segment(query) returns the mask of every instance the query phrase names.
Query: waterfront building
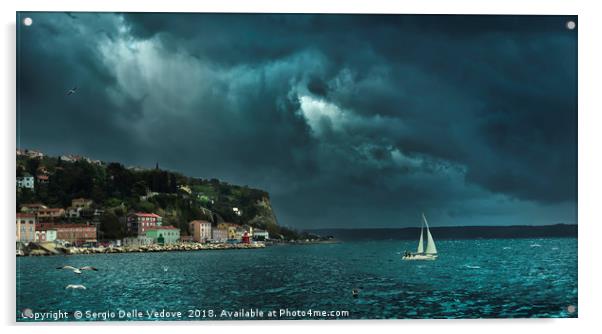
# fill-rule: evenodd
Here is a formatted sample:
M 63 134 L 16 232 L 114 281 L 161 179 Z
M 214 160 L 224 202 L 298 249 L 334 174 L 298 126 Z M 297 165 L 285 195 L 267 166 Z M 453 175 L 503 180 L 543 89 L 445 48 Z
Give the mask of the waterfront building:
M 234 239 L 240 241 L 242 241 L 245 235 L 250 238 L 252 235 L 252 228 L 250 228 L 247 226 L 237 226 L 234 231 L 234 232 L 233 236 L 229 239 Z
M 145 234 L 148 237 L 152 239 L 154 243 L 163 244 L 161 245 L 173 244 L 179 242 L 180 238 L 180 231 L 178 228 L 171 226 L 161 226 L 159 227 L 150 227 L 146 229 Z
M 227 239 L 233 240 L 235 239 L 240 240 L 241 236 L 242 238 L 242 233 L 238 233 L 242 227 L 240 225 L 233 223 L 226 222 L 222 222 L 217 224 L 217 228 L 219 229 L 223 229 L 227 230 Z
M 262 241 L 267 240 L 269 239 L 269 235 L 268 231 L 260 229 L 254 229 L 252 237 L 254 241 L 255 240 Z
M 144 235 L 140 235 L 138 236 L 132 237 L 128 237 L 124 238 L 122 242 L 123 246 L 145 246 L 150 245 L 153 243 L 153 239 Z
M 160 227 L 162 226 L 162 217 L 156 214 L 152 213 L 145 213 L 139 212 L 128 215 L 127 220 L 127 231 L 132 234 L 139 235 L 145 235 L 147 230 L 151 228 Z
M 40 230 L 41 226 L 36 226 L 35 237 L 35 241 L 38 242 L 51 242 L 56 240 L 57 238 L 57 231 L 54 229 Z
M 189 223 L 189 230 L 193 237 L 193 240 L 197 242 L 206 242 L 212 238 L 212 226 L 210 222 L 202 220 L 194 220 Z
M 218 242 L 223 242 L 227 241 L 228 237 L 228 230 L 229 229 L 225 228 L 215 227 L 217 228 L 212 228 L 212 240 Z
M 73 243 L 96 242 L 97 238 L 97 230 L 96 226 L 92 225 L 84 224 L 69 224 L 65 223 L 61 224 L 47 223 L 39 223 L 39 227 L 38 230 L 43 231 L 56 230 L 56 240 L 60 240 L 69 242 Z
M 30 242 L 35 241 L 36 218 L 34 214 L 28 213 L 16 213 L 16 240 L 23 242 Z
M 20 177 L 16 177 L 16 182 L 17 188 L 24 188 L 29 189 L 33 191 L 34 189 L 34 178 L 33 176 L 28 174 L 24 174 L 24 175 Z

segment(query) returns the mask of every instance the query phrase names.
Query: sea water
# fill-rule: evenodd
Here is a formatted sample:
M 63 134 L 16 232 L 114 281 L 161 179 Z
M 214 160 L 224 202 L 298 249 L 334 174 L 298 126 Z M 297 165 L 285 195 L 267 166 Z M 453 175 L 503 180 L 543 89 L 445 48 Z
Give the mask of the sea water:
M 17 321 L 46 320 L 175 320 L 324 319 L 480 318 L 577 317 L 577 238 L 544 238 L 529 239 L 438 240 L 437 247 L 440 255 L 436 261 L 401 261 L 402 252 L 416 248 L 416 241 L 371 241 L 325 244 L 273 246 L 261 249 L 147 253 L 105 254 L 17 258 Z M 99 271 L 85 271 L 80 275 L 56 268 L 64 265 L 97 267 Z M 83 284 L 87 289 L 66 289 L 67 284 Z

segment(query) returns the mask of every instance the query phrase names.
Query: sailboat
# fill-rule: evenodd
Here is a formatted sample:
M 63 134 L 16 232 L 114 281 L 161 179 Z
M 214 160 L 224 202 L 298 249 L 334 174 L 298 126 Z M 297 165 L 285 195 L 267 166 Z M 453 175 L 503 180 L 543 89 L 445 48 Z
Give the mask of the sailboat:
M 422 222 L 419 242 L 418 245 L 417 252 L 413 253 L 407 253 L 402 256 L 402 260 L 436 260 L 438 255 L 437 254 L 437 249 L 432 236 L 430 232 L 427 220 L 423 212 L 422 217 Z M 427 240 L 426 251 L 424 248 L 423 236 L 424 234 L 424 227 L 426 227 Z

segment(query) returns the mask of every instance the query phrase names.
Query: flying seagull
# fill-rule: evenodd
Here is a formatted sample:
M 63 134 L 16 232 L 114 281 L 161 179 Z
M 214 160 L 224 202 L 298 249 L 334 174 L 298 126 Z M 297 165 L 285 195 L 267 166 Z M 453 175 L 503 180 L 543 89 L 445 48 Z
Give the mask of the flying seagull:
M 79 268 L 74 267 L 72 266 L 66 265 L 64 266 L 55 268 L 58 269 L 62 269 L 71 270 L 76 274 L 81 274 L 82 272 L 82 270 L 88 270 L 97 271 L 99 270 L 94 267 L 88 266 L 86 266 Z
M 88 289 L 83 285 L 79 284 L 75 285 L 77 284 L 70 284 L 66 286 L 65 289 L 80 289 L 84 290 Z
M 67 91 L 66 95 L 70 95 L 75 94 L 77 89 L 78 89 L 78 87 L 75 87 L 71 88 L 71 89 Z

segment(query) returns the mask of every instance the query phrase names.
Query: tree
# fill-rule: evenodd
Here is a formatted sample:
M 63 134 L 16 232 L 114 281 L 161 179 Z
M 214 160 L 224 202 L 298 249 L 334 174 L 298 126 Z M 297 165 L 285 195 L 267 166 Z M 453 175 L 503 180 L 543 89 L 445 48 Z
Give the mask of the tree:
M 111 212 L 107 212 L 101 217 L 101 221 L 100 230 L 102 231 L 104 239 L 122 239 L 125 235 L 125 231 L 124 227 L 120 222 L 118 216 Z
M 26 165 L 26 169 L 28 173 L 32 175 L 36 175 L 37 174 L 37 170 L 40 165 L 40 160 L 38 159 L 28 159 Z
M 134 196 L 144 196 L 147 194 L 148 188 L 148 187 L 145 181 L 144 180 L 140 180 L 135 183 L 132 190 Z

